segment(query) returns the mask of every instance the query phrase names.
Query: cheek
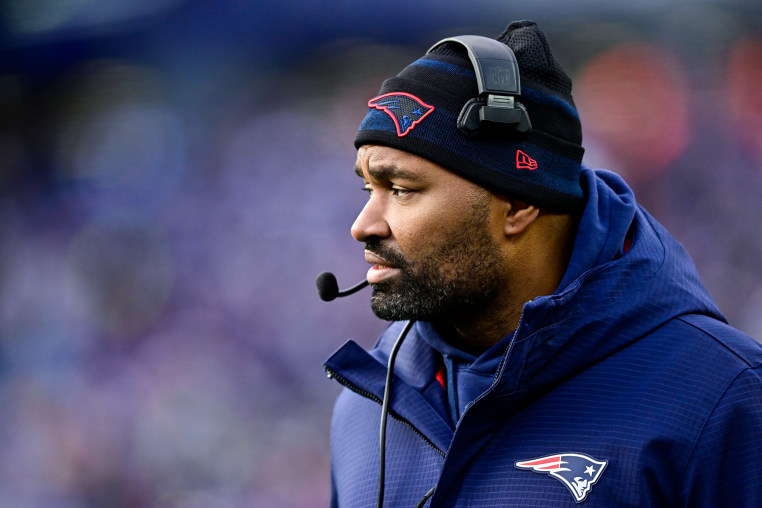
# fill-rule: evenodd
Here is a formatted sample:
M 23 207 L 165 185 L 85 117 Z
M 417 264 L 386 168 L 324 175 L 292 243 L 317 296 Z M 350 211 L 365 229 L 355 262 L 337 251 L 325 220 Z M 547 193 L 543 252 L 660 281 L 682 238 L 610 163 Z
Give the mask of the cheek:
M 435 237 L 437 237 L 439 233 L 432 230 L 425 217 L 420 217 L 414 220 L 407 219 L 397 221 L 390 225 L 394 239 L 405 257 L 409 259 L 414 259 L 426 254 L 428 251 L 427 246 L 430 246 Z
M 398 217 L 394 225 L 391 225 L 394 237 L 402 253 L 410 260 L 426 260 L 433 256 L 452 249 L 453 239 L 462 237 L 464 229 L 469 227 L 467 215 L 465 218 L 463 211 L 455 209 L 447 210 L 437 209 L 420 210 L 408 215 Z
M 392 236 L 402 253 L 412 261 L 458 248 L 455 244 L 474 233 L 474 228 L 489 229 L 488 235 L 494 235 L 496 210 L 488 196 L 480 188 L 475 190 L 471 184 L 464 185 L 459 179 L 450 185 L 443 185 L 418 196 L 418 200 L 407 205 L 390 203 L 386 210 L 386 217 Z

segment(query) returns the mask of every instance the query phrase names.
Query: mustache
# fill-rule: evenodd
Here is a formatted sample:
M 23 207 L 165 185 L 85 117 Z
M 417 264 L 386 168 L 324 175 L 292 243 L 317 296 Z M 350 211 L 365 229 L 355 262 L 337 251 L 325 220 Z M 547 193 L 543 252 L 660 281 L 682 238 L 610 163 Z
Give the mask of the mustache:
M 407 261 L 403 254 L 386 245 L 382 244 L 381 240 L 375 236 L 366 240 L 365 245 L 365 249 L 375 255 L 380 257 L 397 268 L 403 268 L 407 266 Z

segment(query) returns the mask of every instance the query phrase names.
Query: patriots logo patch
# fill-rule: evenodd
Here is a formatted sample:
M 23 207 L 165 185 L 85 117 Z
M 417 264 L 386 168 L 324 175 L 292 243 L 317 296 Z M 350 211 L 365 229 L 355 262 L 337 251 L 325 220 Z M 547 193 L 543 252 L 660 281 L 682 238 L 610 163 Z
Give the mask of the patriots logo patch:
M 413 95 L 402 92 L 394 92 L 381 95 L 372 99 L 368 102 L 368 106 L 385 112 L 391 117 L 395 124 L 398 137 L 402 137 L 406 135 L 419 123 L 435 109 L 434 107 L 425 103 L 421 100 Z
M 563 483 L 572 494 L 577 503 L 583 502 L 587 497 L 593 486 L 600 478 L 608 462 L 596 460 L 588 456 L 577 453 L 566 453 L 562 454 L 551 455 L 525 461 L 519 461 L 514 464 L 516 468 L 530 470 L 534 472 L 550 475 Z

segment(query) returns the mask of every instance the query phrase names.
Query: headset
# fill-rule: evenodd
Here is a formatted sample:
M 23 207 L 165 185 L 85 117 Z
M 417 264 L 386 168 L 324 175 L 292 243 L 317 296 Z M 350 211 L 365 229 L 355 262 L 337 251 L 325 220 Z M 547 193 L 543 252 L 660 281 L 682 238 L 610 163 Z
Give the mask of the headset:
M 427 54 L 444 43 L 453 42 L 465 47 L 476 74 L 479 96 L 466 102 L 457 119 L 458 130 L 469 136 L 476 137 L 496 135 L 520 138 L 529 134 L 533 128 L 525 106 L 517 99 L 521 94 L 519 67 L 513 51 L 505 43 L 482 36 L 466 35 L 443 39 L 432 46 Z M 386 423 L 388 418 L 394 365 L 397 354 L 414 321 L 407 321 L 394 343 L 389 355 L 380 422 L 379 445 L 379 474 L 377 507 L 382 508 L 384 499 Z M 366 280 L 344 291 L 339 291 L 335 276 L 328 271 L 318 275 L 316 283 L 320 297 L 326 301 L 352 294 L 368 285 Z M 436 491 L 433 487 L 415 506 L 421 508 Z
M 500 41 L 482 36 L 466 35 L 442 39 L 428 49 L 427 54 L 441 45 L 449 42 L 459 44 L 465 48 L 476 74 L 479 96 L 468 101 L 460 112 L 457 122 L 458 129 L 470 136 L 479 136 L 500 134 L 518 138 L 528 135 L 532 129 L 531 122 L 526 107 L 517 99 L 521 94 L 519 67 L 515 56 L 510 47 Z

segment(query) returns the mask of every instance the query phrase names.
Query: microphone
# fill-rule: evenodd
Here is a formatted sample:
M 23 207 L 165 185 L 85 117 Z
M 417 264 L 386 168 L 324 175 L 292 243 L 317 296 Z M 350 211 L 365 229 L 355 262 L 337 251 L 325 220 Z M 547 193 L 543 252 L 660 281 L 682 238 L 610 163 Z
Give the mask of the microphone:
M 324 301 L 331 301 L 338 297 L 342 297 L 350 295 L 369 285 L 368 281 L 365 280 L 343 291 L 340 291 L 338 285 L 335 275 L 329 272 L 323 272 L 316 278 L 316 284 L 320 298 Z

